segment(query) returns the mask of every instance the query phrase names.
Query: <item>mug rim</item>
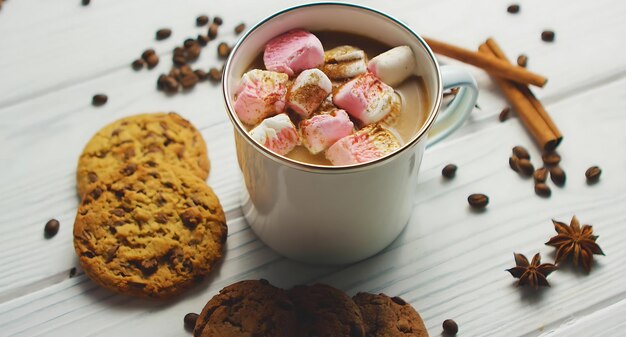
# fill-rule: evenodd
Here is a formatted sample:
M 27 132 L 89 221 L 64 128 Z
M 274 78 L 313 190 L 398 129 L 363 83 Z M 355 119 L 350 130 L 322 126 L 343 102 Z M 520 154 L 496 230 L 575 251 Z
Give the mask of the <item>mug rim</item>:
M 317 2 L 297 5 L 285 8 L 272 14 L 261 20 L 250 28 L 237 42 L 233 48 L 225 64 L 222 76 L 222 91 L 224 102 L 228 116 L 238 133 L 243 135 L 243 138 L 265 156 L 283 165 L 303 171 L 309 171 L 321 173 L 345 173 L 363 170 L 382 165 L 392 160 L 412 148 L 425 137 L 433 125 L 439 112 L 442 102 L 443 85 L 440 68 L 434 54 L 426 42 L 411 28 L 400 20 L 382 11 L 363 5 L 330 1 Z M 245 129 L 239 118 L 235 116 L 234 109 L 230 101 L 227 85 L 228 80 L 226 75 L 230 73 L 231 64 L 236 53 L 240 47 L 252 33 L 271 20 L 277 17 L 298 9 L 319 6 L 330 6 L 353 7 L 354 8 L 371 12 L 388 20 L 405 30 L 413 36 L 425 50 L 435 70 L 436 84 L 436 90 L 435 101 L 425 122 L 414 136 L 400 148 L 389 154 L 371 161 L 356 164 L 335 166 L 312 164 L 299 161 L 277 154 L 251 138 L 250 134 Z

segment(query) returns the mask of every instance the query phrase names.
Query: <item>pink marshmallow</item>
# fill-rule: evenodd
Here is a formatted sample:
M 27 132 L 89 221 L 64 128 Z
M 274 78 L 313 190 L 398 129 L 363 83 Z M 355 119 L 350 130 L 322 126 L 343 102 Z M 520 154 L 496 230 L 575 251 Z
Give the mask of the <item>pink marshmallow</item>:
M 285 73 L 291 77 L 302 70 L 316 68 L 324 63 L 324 52 L 323 47 L 319 39 L 311 33 L 305 30 L 297 29 L 285 33 L 271 39 L 267 44 L 264 52 L 263 59 L 266 69 L 273 71 Z
M 347 113 L 343 110 L 335 110 L 327 113 L 316 115 L 309 119 L 300 122 L 300 128 L 302 136 L 303 145 L 313 154 L 320 153 L 332 145 L 340 139 L 354 132 L 354 126 Z
M 235 95 L 234 109 L 242 122 L 251 125 L 257 124 L 265 118 L 283 112 L 286 104 L 286 99 L 288 76 L 284 74 L 275 72 L 254 69 L 244 74 L 238 89 Z
M 357 133 L 344 137 L 331 146 L 326 152 L 326 158 L 334 165 L 338 166 L 345 165 L 349 165 L 367 162 L 380 158 L 400 148 L 400 144 L 397 138 L 389 131 L 378 125 L 372 125 L 359 130 Z
M 401 102 L 399 97 L 392 88 L 381 81 L 371 73 L 367 72 L 342 85 L 333 95 L 333 103 L 337 106 L 347 111 L 350 115 L 358 120 L 364 125 L 368 125 L 380 121 L 392 111 L 399 111 Z
M 272 151 L 280 155 L 285 155 L 291 151 L 296 146 L 300 144 L 297 129 L 286 114 L 280 114 L 263 120 L 260 124 L 250 131 L 251 137 Z
M 300 73 L 294 81 L 287 95 L 287 106 L 304 118 L 308 117 L 316 110 L 329 94 L 332 89 L 332 84 L 329 78 L 319 69 L 308 69 Z

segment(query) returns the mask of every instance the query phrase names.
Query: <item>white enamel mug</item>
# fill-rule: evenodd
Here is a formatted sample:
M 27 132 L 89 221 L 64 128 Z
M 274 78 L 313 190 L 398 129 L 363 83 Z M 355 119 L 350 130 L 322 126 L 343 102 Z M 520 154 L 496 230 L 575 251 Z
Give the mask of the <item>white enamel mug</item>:
M 241 203 L 244 215 L 248 223 L 261 240 L 277 252 L 295 260 L 317 264 L 346 264 L 366 258 L 382 250 L 399 235 L 408 222 L 413 206 L 419 168 L 426 147 L 441 139 L 460 126 L 467 118 L 476 102 L 478 91 L 474 79 L 464 70 L 447 66 L 440 67 L 428 45 L 408 26 L 389 15 L 373 9 L 353 4 L 324 2 L 302 5 L 285 9 L 263 20 L 248 31 L 234 47 L 225 65 L 222 85 L 227 113 L 233 124 L 238 161 L 244 180 Z M 263 52 L 265 44 L 273 37 L 295 28 L 303 28 L 311 31 L 328 30 L 360 34 L 383 42 L 391 46 L 408 45 L 413 51 L 417 60 L 417 74 L 424 79 L 430 106 L 426 121 L 417 134 L 400 149 L 375 161 L 355 165 L 335 167 L 303 163 L 275 154 L 251 138 L 233 110 L 234 95 L 242 77 L 254 59 Z M 439 114 L 443 91 L 455 87 L 461 87 L 454 101 Z

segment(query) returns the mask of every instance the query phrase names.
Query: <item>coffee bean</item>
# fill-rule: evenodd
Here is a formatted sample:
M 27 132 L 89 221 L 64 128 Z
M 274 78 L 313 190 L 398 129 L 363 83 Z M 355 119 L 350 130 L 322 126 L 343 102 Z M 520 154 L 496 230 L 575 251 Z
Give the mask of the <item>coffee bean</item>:
M 199 317 L 199 315 L 195 313 L 189 313 L 184 316 L 184 324 L 185 328 L 189 330 L 193 330 L 196 324 L 196 322 Z
M 179 82 L 174 78 L 174 77 L 166 75 L 161 75 L 157 83 L 157 87 L 169 93 L 172 93 L 178 91 Z
M 170 70 L 169 75 L 170 76 L 178 80 L 181 78 L 181 72 L 179 68 L 175 68 L 175 67 Z
M 517 4 L 513 4 L 507 7 L 507 12 L 513 14 L 515 14 L 519 12 L 520 8 L 521 7 Z
M 513 154 L 519 158 L 520 159 L 530 159 L 530 156 L 528 152 L 524 147 L 520 146 L 515 146 L 512 150 Z
M 182 86 L 183 89 L 190 89 L 194 87 L 198 82 L 199 80 L 197 76 L 193 73 L 189 74 L 187 74 L 182 77 L 180 82 Z
M 136 59 L 138 60 L 134 60 L 131 65 L 134 70 L 140 70 L 144 67 L 145 63 L 142 59 Z
M 210 25 L 208 31 L 208 38 L 212 40 L 216 38 L 218 33 L 218 25 L 214 23 Z
M 187 53 L 186 49 L 182 47 L 175 47 L 173 51 L 173 55 L 176 56 L 185 56 L 186 58 L 186 53 Z
M 186 64 L 187 62 L 186 52 L 185 55 L 178 55 L 174 54 L 172 59 L 173 63 L 177 66 L 181 66 Z
M 535 185 L 535 193 L 540 196 L 545 197 L 550 197 L 551 193 L 551 189 L 544 183 L 538 183 L 536 184 Z
M 156 33 L 156 40 L 164 40 L 170 37 L 172 33 L 171 29 L 165 28 L 161 28 L 163 29 L 159 29 Z
M 180 76 L 178 77 L 182 77 L 193 73 L 193 71 L 190 66 L 186 65 L 184 65 L 179 68 Z
M 555 32 L 550 30 L 544 30 L 541 35 L 541 39 L 546 42 L 553 42 L 555 38 Z
M 542 159 L 545 165 L 551 166 L 555 166 L 559 164 L 561 160 L 561 158 L 559 154 L 555 152 L 547 152 L 542 154 Z
M 198 43 L 202 46 L 206 46 L 208 44 L 209 40 L 208 36 L 199 34 L 197 37 L 197 39 Z
M 538 169 L 533 173 L 533 175 L 534 181 L 544 183 L 547 179 L 548 174 L 549 172 L 547 168 L 543 167 Z
M 557 166 L 550 168 L 550 177 L 553 183 L 557 186 L 561 187 L 565 185 L 566 179 L 566 175 L 563 169 Z
M 197 41 L 195 40 L 191 40 L 191 42 L 187 43 L 186 44 L 187 56 L 187 60 L 189 61 L 193 61 L 197 60 L 201 52 L 201 47 Z
M 156 53 L 148 55 L 145 61 L 147 65 L 148 69 L 152 69 L 158 65 L 159 61 L 159 58 Z
M 201 15 L 196 18 L 196 25 L 199 27 L 206 25 L 209 21 L 209 17 L 206 15 Z
M 97 94 L 92 97 L 92 105 L 95 106 L 101 106 L 107 103 L 108 99 L 108 98 L 106 95 L 102 94 Z
M 457 334 L 459 329 L 457 324 L 454 320 L 450 319 L 445 319 L 442 325 L 442 326 L 444 333 L 448 335 L 455 335 Z
M 516 156 L 514 155 L 509 158 L 509 165 L 512 170 L 516 172 L 519 172 L 519 158 Z
M 471 194 L 467 199 L 470 206 L 475 209 L 483 209 L 488 205 L 489 201 L 489 197 L 483 194 Z
M 527 66 L 528 58 L 526 55 L 522 54 L 518 56 L 517 60 L 517 64 L 521 67 L 525 67 Z
M 46 238 L 50 238 L 55 236 L 58 232 L 60 227 L 60 224 L 58 220 L 54 219 L 50 219 L 45 225 L 44 230 L 44 235 Z
M 90 4 L 90 0 L 82 0 L 82 5 L 84 6 L 88 6 Z
M 222 73 L 221 71 L 214 67 L 212 67 L 209 71 L 209 79 L 214 82 L 218 82 L 221 81 Z
M 442 175 L 446 178 L 450 179 L 454 177 L 456 173 L 457 169 L 457 166 L 453 164 L 447 164 L 442 170 Z
M 188 38 L 184 41 L 183 45 L 186 49 L 190 48 L 194 45 L 198 43 L 197 42 L 195 39 Z
M 219 16 L 215 16 L 213 20 L 213 23 L 217 25 L 222 25 L 223 23 L 223 21 L 221 17 Z
M 245 24 L 243 23 L 241 23 L 234 28 L 235 34 L 239 34 L 242 33 L 245 29 Z
M 506 107 L 504 108 L 503 108 L 499 115 L 499 121 L 502 122 L 503 122 L 509 118 L 510 108 L 511 107 Z
M 221 42 L 218 46 L 218 56 L 221 58 L 227 58 L 230 53 L 230 47 L 225 42 Z
M 155 54 L 155 51 L 152 49 L 147 49 L 142 53 L 141 58 L 145 61 L 147 61 L 147 58 L 151 55 Z
M 77 272 L 77 269 L 74 267 L 70 269 L 69 274 L 69 278 L 71 278 L 75 276 Z
M 534 171 L 534 167 L 531 162 L 527 159 L 519 159 L 518 164 L 519 169 L 519 173 L 523 176 L 529 177 L 529 176 L 533 175 Z
M 592 166 L 586 170 L 585 174 L 587 181 L 588 184 L 593 184 L 598 182 L 602 171 L 598 166 Z
M 209 75 L 203 70 L 199 69 L 195 69 L 197 70 L 194 70 L 194 74 L 197 76 L 200 81 L 204 81 L 208 79 Z

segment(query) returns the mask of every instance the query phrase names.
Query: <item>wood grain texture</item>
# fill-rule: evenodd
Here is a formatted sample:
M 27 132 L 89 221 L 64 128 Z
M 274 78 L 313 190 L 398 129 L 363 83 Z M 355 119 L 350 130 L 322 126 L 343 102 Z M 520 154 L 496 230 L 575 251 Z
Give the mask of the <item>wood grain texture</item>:
M 193 25 L 197 14 L 221 15 L 225 20 L 223 39 L 232 43 L 236 38 L 231 28 L 243 21 L 248 24 L 297 1 L 255 2 L 230 2 L 217 6 L 198 0 L 179 5 L 175 0 L 94 1 L 86 8 L 78 3 L 25 0 L 5 2 L 0 15 L 0 95 L 0 311 L 0 336 L 71 335 L 185 335 L 181 320 L 187 312 L 197 312 L 221 287 L 241 279 L 263 277 L 282 287 L 318 281 L 330 283 L 353 294 L 359 291 L 381 291 L 406 298 L 419 310 L 433 336 L 439 335 L 442 320 L 454 317 L 465 336 L 535 336 L 554 332 L 556 336 L 569 336 L 573 330 L 589 336 L 619 336 L 625 304 L 626 248 L 623 231 L 626 203 L 626 159 L 623 155 L 626 99 L 622 92 L 626 79 L 626 49 L 620 43 L 625 26 L 623 2 L 606 0 L 601 6 L 590 2 L 572 4 L 566 1 L 524 2 L 519 15 L 506 14 L 507 3 L 487 1 L 359 1 L 398 16 L 422 34 L 472 49 L 490 35 L 496 38 L 510 58 L 524 51 L 529 57 L 529 68 L 550 78 L 545 89 L 535 91 L 566 137 L 559 149 L 568 178 L 565 188 L 554 187 L 551 199 L 535 197 L 531 181 L 520 178 L 507 167 L 511 147 L 524 144 L 538 164 L 539 155 L 517 118 L 500 124 L 496 117 L 506 102 L 486 74 L 471 67 L 481 87 L 480 108 L 455 136 L 429 150 L 423 160 L 414 214 L 402 236 L 382 253 L 366 261 L 342 268 L 306 266 L 284 259 L 260 243 L 242 219 L 238 204 L 240 181 L 232 135 L 217 85 L 203 84 L 190 93 L 168 97 L 154 90 L 157 74 L 167 70 L 168 51 L 186 37 L 202 31 Z M 72 247 L 71 230 L 78 201 L 74 181 L 76 159 L 93 132 L 114 119 L 138 113 L 175 110 L 198 126 L 207 142 L 212 169 L 209 181 L 224 206 L 229 226 L 227 258 L 212 278 L 175 301 L 158 303 L 126 298 L 100 289 L 81 273 L 69 279 L 69 270 L 78 265 Z M 546 261 L 553 261 L 552 248 L 542 245 L 552 234 L 551 217 L 566 221 L 575 213 L 583 223 L 592 223 L 607 257 L 599 257 L 589 277 L 565 267 L 549 277 L 553 287 L 536 293 L 513 287 L 514 281 L 503 269 L 513 266 L 513 251 L 531 255 L 539 250 Z M 129 63 L 150 45 L 163 57 L 156 70 L 134 73 Z M 477 192 L 489 194 L 491 202 L 486 213 L 473 213 L 467 208 L 466 195 Z M 591 165 L 600 165 L 604 172 L 598 185 L 586 186 L 583 172 Z M 62 222 L 58 236 L 45 240 L 42 226 L 53 216 Z M 206 48 L 197 64 L 207 68 L 218 64 L 214 44 Z M 454 181 L 443 181 L 440 169 L 450 162 L 460 166 Z M 109 95 L 109 103 L 97 109 L 90 106 L 91 96 L 98 91 Z M 154 31 L 167 26 L 175 32 L 169 40 L 154 42 Z M 556 43 L 548 44 L 539 39 L 542 29 L 556 30 Z

